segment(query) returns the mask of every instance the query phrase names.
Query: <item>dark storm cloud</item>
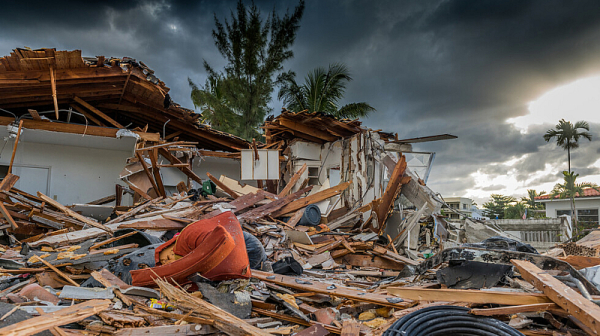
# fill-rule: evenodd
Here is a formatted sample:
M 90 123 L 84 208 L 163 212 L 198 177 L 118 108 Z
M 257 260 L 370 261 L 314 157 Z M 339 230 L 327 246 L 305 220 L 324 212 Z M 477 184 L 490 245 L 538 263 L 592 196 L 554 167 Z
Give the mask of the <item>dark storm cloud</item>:
M 355 80 L 348 86 L 345 102 L 367 101 L 379 111 L 364 121 L 365 126 L 397 132 L 404 138 L 444 133 L 458 134 L 459 139 L 415 145 L 415 149 L 438 152 L 428 184 L 445 194 L 462 195 L 475 184 L 471 173 L 480 171 L 497 177 L 517 169 L 517 180 L 524 181 L 550 163 L 566 162 L 566 153 L 545 143 L 540 136 L 557 121 L 531 128 L 525 135 L 505 121 L 509 118 L 528 114 L 527 104 L 549 90 L 586 75 L 600 73 L 600 1 L 516 0 L 340 1 L 308 1 L 294 48 L 295 58 L 284 64 L 302 79 L 310 69 L 336 62 L 346 62 Z M 71 1 L 13 1 L 3 4 L 4 14 L 0 24 L 0 55 L 6 55 L 15 47 L 82 49 L 84 55 L 129 56 L 141 60 L 156 71 L 156 75 L 170 87 L 173 99 L 187 107 L 192 107 L 187 77 L 202 85 L 206 75 L 201 63 L 206 60 L 217 69 L 225 64 L 213 43 L 211 32 L 214 26 L 213 13 L 222 20 L 235 11 L 236 1 L 165 1 L 113 1 L 93 2 Z M 596 139 L 573 152 L 572 165 L 582 172 L 595 175 L 596 170 L 588 168 L 600 154 L 600 144 Z M 298 1 L 255 1 L 264 14 L 274 10 L 280 13 L 296 5 Z M 501 163 L 525 156 L 513 166 L 509 167 Z M 271 105 L 276 113 L 282 105 L 276 99 Z M 600 129 L 600 125 L 592 125 L 592 131 Z M 536 179 L 547 182 L 548 176 Z

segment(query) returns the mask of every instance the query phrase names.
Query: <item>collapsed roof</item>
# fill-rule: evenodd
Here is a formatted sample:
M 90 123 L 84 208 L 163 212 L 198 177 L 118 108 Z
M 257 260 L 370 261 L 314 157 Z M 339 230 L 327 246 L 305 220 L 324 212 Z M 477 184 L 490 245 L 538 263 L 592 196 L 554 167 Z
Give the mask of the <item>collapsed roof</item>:
M 131 58 L 81 57 L 81 50 L 61 51 L 51 48 L 34 50 L 17 48 L 8 56 L 0 58 L 0 109 L 4 109 L 3 114 L 13 113 L 20 119 L 35 119 L 29 124 L 34 125 L 36 121 L 51 121 L 56 123 L 87 124 L 105 128 L 127 129 L 149 132 L 158 132 L 167 140 L 178 137 L 182 140 L 198 142 L 198 147 L 211 150 L 236 151 L 250 146 L 247 141 L 239 137 L 213 129 L 199 120 L 200 115 L 171 101 L 168 87 L 154 75 L 154 71 L 141 62 Z M 9 124 L 13 118 L 1 117 L 0 124 Z M 85 115 L 85 119 L 76 113 L 68 113 L 69 108 L 81 114 Z M 69 127 L 61 126 L 60 131 L 69 132 Z

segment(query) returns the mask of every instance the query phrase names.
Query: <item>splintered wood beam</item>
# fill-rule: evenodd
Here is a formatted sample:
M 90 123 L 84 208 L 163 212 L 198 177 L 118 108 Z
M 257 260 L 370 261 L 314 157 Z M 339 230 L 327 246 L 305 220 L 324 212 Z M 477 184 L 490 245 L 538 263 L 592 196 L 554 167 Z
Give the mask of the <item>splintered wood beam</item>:
M 524 293 L 471 290 L 449 289 L 430 289 L 410 287 L 386 287 L 388 293 L 404 299 L 420 301 L 433 301 L 456 302 L 477 303 L 511 305 L 535 304 L 542 303 L 551 303 L 551 301 L 546 295 L 531 293 Z
M 38 191 L 37 195 L 40 198 L 48 204 L 49 204 L 63 212 L 69 216 L 82 222 L 94 227 L 104 230 L 112 235 L 113 231 L 108 227 L 99 223 L 72 210 L 66 207 L 55 200 L 45 195 Z
M 177 131 L 175 132 L 174 132 L 168 135 L 164 138 L 164 140 L 168 140 L 173 138 L 183 133 L 182 131 Z
M 10 162 L 8 170 L 8 174 L 11 174 L 15 156 L 17 149 L 19 141 L 24 120 L 22 119 L 19 123 L 17 133 L 14 144 Z
M 126 128 L 120 124 L 116 121 L 96 108 L 77 96 L 74 96 L 73 99 L 78 103 L 102 118 L 103 119 L 114 126 L 120 129 Z
M 82 108 L 77 105 L 73 104 L 70 104 L 71 107 L 77 111 L 82 114 L 88 119 L 94 123 L 99 126 L 106 127 L 106 125 L 102 122 L 86 111 Z
M 280 125 L 295 131 L 310 135 L 310 136 L 318 138 L 325 141 L 330 142 L 334 141 L 339 138 L 325 131 L 320 130 L 314 127 L 309 126 L 290 120 L 279 117 L 279 123 Z
M 565 310 L 569 314 L 576 318 L 593 331 L 595 335 L 600 335 L 600 307 L 584 297 L 568 286 L 545 271 L 540 269 L 529 261 L 521 260 L 511 260 L 511 263 L 517 268 L 524 279 L 531 282 L 535 287 L 546 295 L 555 303 Z
M 132 73 L 132 69 L 130 64 L 128 67 L 128 74 L 122 90 L 121 95 L 120 95 L 118 104 L 121 104 L 122 99 L 125 92 L 131 76 Z
M 183 162 L 176 157 L 167 150 L 168 149 L 163 148 L 159 148 L 158 150 L 161 155 L 168 160 L 171 164 L 175 164 L 179 165 L 183 163 Z M 177 166 L 177 168 L 187 176 L 193 180 L 202 185 L 202 181 L 200 177 L 196 174 L 188 167 L 181 166 Z
M 65 274 L 56 267 L 45 260 L 36 255 L 36 259 L 41 262 L 46 266 L 63 278 L 73 285 L 73 286 L 80 287 L 80 285 Z
M 208 172 L 206 173 L 209 179 L 214 183 L 221 189 L 232 197 L 232 198 L 237 199 L 239 196 L 236 192 L 231 189 L 230 188 Z
M 161 197 L 152 200 L 145 203 L 141 204 L 125 213 L 111 220 L 106 223 L 107 225 L 117 223 L 124 220 L 125 219 L 133 216 L 137 214 L 151 206 L 163 200 L 165 198 Z
M 3 202 L 1 200 L 0 202 L 0 211 L 3 216 L 7 221 L 9 223 L 13 230 L 19 228 L 19 226 L 18 226 L 9 212 L 9 210 L 5 207 Z
M 154 189 L 157 193 L 161 192 L 158 190 L 160 190 L 152 174 L 145 161 L 145 160 L 141 154 L 141 152 L 136 151 L 136 155 L 146 174 L 146 175 L 150 181 Z M 163 197 L 166 195 L 162 195 Z
M 20 177 L 11 173 L 7 173 L 7 174 L 2 180 L 0 183 L 0 191 L 10 191 L 14 186 L 19 179 Z
M 303 291 L 329 295 L 347 298 L 361 302 L 367 302 L 389 307 L 393 307 L 402 309 L 410 307 L 417 303 L 410 300 L 405 300 L 401 302 L 394 301 L 395 297 L 377 293 L 371 293 L 364 290 L 337 285 L 333 288 L 328 284 L 315 281 L 297 282 L 298 278 L 294 277 L 255 270 L 252 270 L 252 277 L 265 282 L 273 283 L 278 285 Z
M 556 310 L 561 308 L 554 303 L 541 303 L 539 304 L 535 304 L 512 306 L 492 308 L 486 308 L 472 309 L 468 312 L 473 315 L 484 316 L 511 315 L 519 313 L 532 312 L 538 312 L 550 310 Z
M 67 133 L 89 135 L 116 138 L 118 130 L 114 128 L 110 128 L 94 126 L 89 126 L 83 125 L 52 122 L 32 120 L 23 120 L 24 122 L 23 127 L 27 129 L 33 129 Z M 148 133 L 133 131 L 133 133 L 140 135 L 140 138 L 145 141 L 152 141 L 157 142 L 161 139 L 158 133 Z M 0 125 L 8 125 L 14 122 L 14 118 L 10 117 L 0 117 Z
M 281 197 L 286 196 L 292 189 L 307 168 L 307 166 L 305 162 L 302 167 L 290 178 L 290 180 L 284 188 L 279 194 L 278 196 Z
M 51 89 L 56 119 L 58 120 L 59 118 L 58 103 L 57 98 L 56 85 L 56 81 L 54 69 L 52 65 L 50 65 L 49 68 L 50 73 L 50 77 Z
M 16 336 L 33 335 L 48 329 L 71 323 L 80 321 L 88 317 L 108 309 L 112 306 L 111 300 L 89 300 L 51 313 L 40 316 L 31 318 L 0 328 L 0 335 L 9 336 Z
M 308 205 L 320 202 L 331 197 L 338 195 L 352 184 L 352 180 L 347 182 L 341 183 L 338 185 L 318 192 L 312 195 L 299 199 L 288 204 L 272 214 L 273 217 L 277 217 L 288 213 L 293 212 Z
M 155 149 L 149 152 L 149 154 L 152 165 L 152 172 L 158 188 L 156 192 L 160 194 L 161 196 L 166 197 L 166 193 L 165 190 L 160 173 L 160 169 L 158 165 L 158 151 L 159 150 Z
M 386 221 L 393 206 L 394 201 L 398 196 L 401 189 L 402 182 L 402 178 L 405 172 L 407 165 L 404 154 L 403 154 L 396 164 L 390 178 L 385 191 L 379 202 L 376 203 L 375 212 L 377 216 L 380 231 L 380 235 L 384 231 Z

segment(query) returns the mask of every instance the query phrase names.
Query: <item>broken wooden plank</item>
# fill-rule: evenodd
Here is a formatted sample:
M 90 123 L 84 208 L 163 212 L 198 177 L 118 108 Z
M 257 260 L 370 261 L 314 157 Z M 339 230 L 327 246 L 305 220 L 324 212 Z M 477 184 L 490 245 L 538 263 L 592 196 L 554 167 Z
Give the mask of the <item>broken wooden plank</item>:
M 537 312 L 546 311 L 552 309 L 560 309 L 560 307 L 554 303 L 541 303 L 537 304 L 522 305 L 502 307 L 492 308 L 475 308 L 470 310 L 469 313 L 474 315 L 485 316 L 506 315 L 510 315 L 519 313 L 530 312 Z
M 100 247 L 107 244 L 112 243 L 121 239 L 134 235 L 138 233 L 137 231 L 133 231 L 119 236 L 108 239 L 93 245 L 89 248 L 89 251 L 91 251 Z
M 30 318 L 14 324 L 12 324 L 0 329 L 0 335 L 7 336 L 25 336 L 32 335 L 51 328 L 79 321 L 108 309 L 113 303 L 109 300 L 91 300 L 68 307 L 42 316 Z
M 140 230 L 147 230 L 145 229 L 152 230 L 179 230 L 184 229 L 186 225 L 182 223 L 168 219 L 160 218 L 161 219 L 147 220 L 142 220 L 124 224 L 119 225 L 118 229 L 129 228 Z
M 47 203 L 51 205 L 60 210 L 71 217 L 72 217 L 91 226 L 101 229 L 111 234 L 114 232 L 111 229 L 87 217 L 81 215 L 68 208 L 51 198 L 45 195 L 40 192 L 36 194 Z
M 18 130 L 17 128 L 17 133 L 13 147 L 13 149 L 7 174 L 11 174 L 14 161 L 21 133 L 24 121 L 25 120 L 21 120 L 19 123 Z
M 8 174 L 4 177 L 0 183 L 0 191 L 9 191 L 16 183 L 19 179 L 20 177 L 11 173 L 6 173 Z
M 0 212 L 4 218 L 5 218 L 12 228 L 14 231 L 14 229 L 18 229 L 19 227 L 16 223 L 13 218 L 9 212 L 9 210 L 5 208 L 4 202 L 0 201 Z
M 24 128 L 29 129 L 43 130 L 57 132 L 86 135 L 90 135 L 115 138 L 119 130 L 115 128 L 100 127 L 96 126 L 65 123 L 42 121 L 32 120 L 24 120 Z M 147 133 L 136 131 L 131 131 L 134 133 L 139 135 L 142 141 L 159 141 L 160 137 L 159 133 Z M 0 117 L 0 125 L 7 125 L 15 121 L 13 117 Z
M 305 193 L 309 192 L 313 186 L 308 187 L 303 189 L 279 199 L 273 201 L 269 203 L 256 208 L 242 214 L 238 216 L 238 220 L 255 220 L 271 214 L 278 211 L 287 204 L 291 204 L 295 200 Z
M 91 275 L 94 279 L 103 285 L 107 289 L 112 287 L 113 293 L 127 306 L 131 306 L 132 302 L 125 294 L 123 294 L 119 288 L 112 285 L 101 273 L 97 271 L 92 271 Z
M 35 256 L 35 260 L 36 259 L 42 262 L 43 264 L 51 269 L 60 276 L 66 280 L 73 285 L 77 287 L 81 286 L 73 280 L 57 268 L 53 265 L 51 264 L 47 261 L 42 258 Z
M 161 175 L 160 174 L 160 169 L 158 165 L 158 151 L 159 150 L 155 149 L 148 153 L 151 160 L 152 168 L 152 172 L 154 177 L 155 183 L 153 183 L 153 186 L 157 186 L 156 192 L 161 196 L 166 197 L 166 194 Z M 146 163 L 141 161 L 142 165 Z
M 51 91 L 55 113 L 55 116 L 58 121 L 59 118 L 59 113 L 57 97 L 56 83 L 55 72 L 53 65 L 49 65 L 50 77 Z
M 290 203 L 285 206 L 271 215 L 274 217 L 278 217 L 284 214 L 290 213 L 311 204 L 317 203 L 324 200 L 334 196 L 338 195 L 352 184 L 352 180 L 327 189 L 317 192 L 313 194 Z
M 368 302 L 390 307 L 403 308 L 411 307 L 415 303 L 410 300 L 395 303 L 395 297 L 374 293 L 370 293 L 363 290 L 359 290 L 335 284 L 335 288 L 331 288 L 329 284 L 315 281 L 297 282 L 298 278 L 294 277 L 253 270 L 251 276 L 262 281 L 272 283 L 283 286 L 308 292 L 331 295 L 338 297 L 344 297 L 363 302 Z
M 211 181 L 226 193 L 230 195 L 231 197 L 235 199 L 239 197 L 237 193 L 224 184 L 218 179 L 212 175 L 208 172 L 206 174 Z
M 402 178 L 404 175 L 407 165 L 404 154 L 403 154 L 395 166 L 385 190 L 379 202 L 375 203 L 374 210 L 377 216 L 379 232 L 382 233 L 385 227 L 385 223 L 393 206 L 394 201 L 399 195 L 402 183 Z
M 120 129 L 124 129 L 125 127 L 120 124 L 116 121 L 104 113 L 93 106 L 86 102 L 82 99 L 74 95 L 73 99 L 78 103 L 97 115 L 109 123 L 116 127 Z
M 390 260 L 377 256 L 373 256 L 362 254 L 348 254 L 336 260 L 337 263 L 359 267 L 374 267 L 382 269 L 393 270 L 401 271 L 405 267 L 404 263 L 399 262 Z
M 135 328 L 123 328 L 112 334 L 115 336 L 146 336 L 151 335 L 174 336 L 183 336 L 202 335 L 213 334 L 216 330 L 212 327 L 208 325 L 194 324 L 187 324 L 185 325 L 170 325 L 158 326 Z
M 268 316 L 273 318 L 306 326 L 319 325 L 323 326 L 326 330 L 332 333 L 336 334 L 340 334 L 341 332 L 340 328 L 328 325 L 321 324 L 315 321 L 310 320 L 308 322 L 300 318 L 295 317 L 266 310 L 258 308 L 252 308 L 253 311 L 261 315 Z
M 600 307 L 590 301 L 545 271 L 532 264 L 531 262 L 523 260 L 513 260 L 510 261 L 519 271 L 522 277 L 526 280 L 532 282 L 535 287 L 546 295 L 555 303 L 572 315 L 593 331 L 596 335 L 600 335 Z
M 141 204 L 125 213 L 107 222 L 106 225 L 117 223 L 124 220 L 125 219 L 131 217 L 164 199 L 163 197 L 159 197 L 145 203 Z
M 305 162 L 302 167 L 290 178 L 290 180 L 284 188 L 278 195 L 279 197 L 283 197 L 287 195 L 292 189 L 300 178 L 304 172 L 307 168 L 307 166 Z
M 411 259 L 400 255 L 391 251 L 390 251 L 383 247 L 376 244 L 373 248 L 372 252 L 380 256 L 385 257 L 391 258 L 400 262 L 410 265 L 415 266 L 417 266 L 421 263 L 419 262 Z
M 241 319 L 215 306 L 204 300 L 194 296 L 177 287 L 170 284 L 165 281 L 158 279 L 154 279 L 161 291 L 169 300 L 175 303 L 180 307 L 200 312 L 205 315 L 214 320 L 214 326 L 224 332 L 230 335 L 249 336 L 271 336 L 271 335 L 247 323 Z
M 142 152 L 136 151 L 135 153 L 147 177 L 155 191 L 160 195 L 164 197 L 167 195 L 163 194 L 162 194 L 161 190 L 164 191 L 164 186 L 160 189 L 152 174 L 152 173 L 148 167 L 146 162 L 141 153 Z M 150 159 L 154 167 L 154 165 L 154 160 Z M 153 169 L 159 169 L 157 168 L 153 167 Z
M 77 111 L 85 116 L 85 118 L 89 119 L 91 121 L 95 124 L 102 127 L 106 127 L 106 125 L 101 121 L 96 118 L 90 113 L 89 114 L 86 110 L 79 106 L 75 104 L 71 104 L 70 106 Z
M 492 291 L 469 290 L 451 289 L 429 289 L 410 287 L 386 287 L 388 293 L 395 295 L 401 298 L 420 301 L 443 301 L 456 302 L 479 303 L 490 303 L 506 305 L 516 305 L 545 303 L 551 303 L 551 301 L 546 295 L 533 293 L 504 292 Z

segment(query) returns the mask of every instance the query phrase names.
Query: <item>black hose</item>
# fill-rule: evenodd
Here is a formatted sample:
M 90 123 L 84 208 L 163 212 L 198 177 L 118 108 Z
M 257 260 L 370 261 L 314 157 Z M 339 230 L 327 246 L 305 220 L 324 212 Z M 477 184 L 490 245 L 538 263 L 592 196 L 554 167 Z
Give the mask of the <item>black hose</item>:
M 517 330 L 500 321 L 490 317 L 469 315 L 469 308 L 457 306 L 434 306 L 421 309 L 405 316 L 392 324 L 383 334 L 383 336 L 423 336 L 446 335 L 463 335 L 492 336 L 525 336 Z

